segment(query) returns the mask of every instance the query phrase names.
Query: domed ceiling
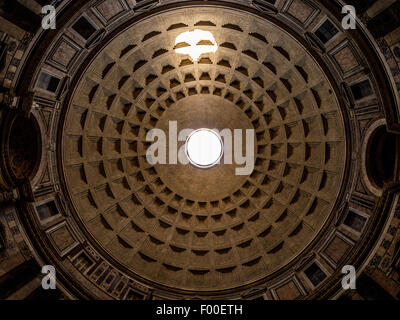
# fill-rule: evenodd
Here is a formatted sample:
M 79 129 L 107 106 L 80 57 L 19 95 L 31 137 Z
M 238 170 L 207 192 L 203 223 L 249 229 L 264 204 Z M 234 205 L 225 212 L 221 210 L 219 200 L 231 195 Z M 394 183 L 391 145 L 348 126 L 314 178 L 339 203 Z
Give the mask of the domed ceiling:
M 127 0 L 64 1 L 56 1 L 57 13 L 56 28 L 24 34 L 8 31 L 21 39 L 7 50 L 4 86 L 0 91 L 0 99 L 7 107 L 0 110 L 0 135 L 2 155 L 0 159 L 0 201 L 7 201 L 6 209 L 0 209 L 0 280 L 4 261 L 14 263 L 18 254 L 38 266 L 53 265 L 57 272 L 57 289 L 70 299 L 261 299 L 265 300 L 336 299 L 341 296 L 356 296 L 353 290 L 343 291 L 343 266 L 352 265 L 357 271 L 357 295 L 369 297 L 371 282 L 379 282 L 387 293 L 397 297 L 400 231 L 399 182 L 400 118 L 399 97 L 400 79 L 394 49 L 396 34 L 381 39 L 379 34 L 391 28 L 382 17 L 391 16 L 396 4 L 379 13 L 374 2 L 356 1 L 359 11 L 356 31 L 342 28 L 342 1 L 286 0 L 221 1 Z M 218 130 L 225 147 L 221 161 L 206 168 L 194 164 L 170 163 L 169 155 L 185 147 L 185 139 L 174 142 L 175 124 L 177 133 L 185 129 Z M 166 164 L 149 162 L 148 152 L 156 141 L 148 138 L 155 132 L 166 133 Z M 242 140 L 233 145 L 236 152 L 248 155 L 247 163 L 229 162 L 229 141 L 223 133 L 240 130 Z M 184 53 L 195 45 L 203 52 L 198 58 Z M 202 31 L 200 40 L 183 38 L 196 30 Z M 247 144 L 245 136 L 253 130 L 255 134 Z
M 160 284 L 187 290 L 213 290 L 230 289 L 262 279 L 284 266 L 303 251 L 316 236 L 328 219 L 341 188 L 346 159 L 345 131 L 341 111 L 333 89 L 322 70 L 305 48 L 287 33 L 273 24 L 249 14 L 226 9 L 188 8 L 157 15 L 124 30 L 99 52 L 82 75 L 71 100 L 63 128 L 63 174 L 78 217 L 91 237 L 109 254 L 133 274 Z M 154 127 L 168 131 L 169 121 L 178 121 L 178 131 L 186 128 L 255 129 L 255 169 L 247 176 L 235 175 L 236 164 L 220 164 L 206 170 L 184 164 L 148 164 L 145 151 L 150 145 L 145 134 Z M 219 48 L 215 53 L 204 54 L 196 61 L 174 51 L 175 40 L 180 33 L 194 29 L 211 31 Z

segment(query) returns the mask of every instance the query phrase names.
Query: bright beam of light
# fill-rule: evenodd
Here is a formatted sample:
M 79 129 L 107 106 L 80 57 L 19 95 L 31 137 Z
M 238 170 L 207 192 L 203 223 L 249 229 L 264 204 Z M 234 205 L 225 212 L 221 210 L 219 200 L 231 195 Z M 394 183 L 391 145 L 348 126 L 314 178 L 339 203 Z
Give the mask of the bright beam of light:
M 190 56 L 196 62 L 202 54 L 207 53 L 215 53 L 218 48 L 214 37 L 211 32 L 197 29 L 193 31 L 187 31 L 182 33 L 176 38 L 175 45 L 185 43 L 189 46 L 179 47 L 175 49 L 177 53 L 182 54 L 186 54 Z

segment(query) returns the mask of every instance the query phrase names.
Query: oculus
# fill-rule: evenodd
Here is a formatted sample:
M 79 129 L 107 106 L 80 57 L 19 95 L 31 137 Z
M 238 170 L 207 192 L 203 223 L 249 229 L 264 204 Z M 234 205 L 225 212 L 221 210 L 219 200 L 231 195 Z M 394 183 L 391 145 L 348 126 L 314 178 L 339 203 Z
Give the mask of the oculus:
M 214 131 L 209 129 L 199 129 L 192 132 L 188 137 L 186 141 L 186 147 L 185 145 L 186 154 L 191 164 L 201 168 L 209 168 L 213 166 L 218 163 L 222 156 L 223 150 L 223 143 L 220 136 Z

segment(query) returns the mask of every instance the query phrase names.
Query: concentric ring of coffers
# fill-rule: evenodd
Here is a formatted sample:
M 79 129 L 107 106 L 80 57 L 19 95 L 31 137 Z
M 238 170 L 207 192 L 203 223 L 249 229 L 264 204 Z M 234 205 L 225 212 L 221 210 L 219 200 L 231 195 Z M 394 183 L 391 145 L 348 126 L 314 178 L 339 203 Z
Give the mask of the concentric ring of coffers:
M 286 32 L 261 18 L 227 9 L 187 8 L 164 13 L 147 19 L 127 29 L 102 50 L 88 67 L 76 89 L 65 120 L 63 143 L 63 163 L 67 186 L 75 208 L 83 224 L 97 242 L 115 259 L 136 275 L 162 285 L 188 290 L 218 290 L 232 288 L 259 280 L 279 269 L 302 252 L 318 233 L 331 213 L 341 186 L 345 163 L 345 132 L 339 104 L 326 76 L 309 53 Z M 182 196 L 161 179 L 155 167 L 148 164 L 145 157 L 149 142 L 145 141 L 146 132 L 156 127 L 164 114 L 178 102 L 184 103 L 197 95 L 210 95 L 226 101 L 248 118 L 256 133 L 256 150 L 254 170 L 233 193 L 205 201 Z M 186 55 L 177 54 L 174 49 L 176 36 L 194 28 L 206 30 L 213 34 L 218 47 L 215 53 L 202 54 L 196 62 Z

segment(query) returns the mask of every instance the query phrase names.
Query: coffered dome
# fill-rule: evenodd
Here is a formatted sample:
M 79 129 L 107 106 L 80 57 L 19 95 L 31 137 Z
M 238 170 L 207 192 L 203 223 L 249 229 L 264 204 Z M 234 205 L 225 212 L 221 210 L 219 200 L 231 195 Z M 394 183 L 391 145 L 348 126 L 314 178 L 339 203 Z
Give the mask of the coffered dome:
M 287 33 L 273 24 L 252 15 L 227 9 L 189 8 L 156 15 L 123 31 L 104 47 L 87 67 L 74 91 L 65 121 L 63 139 L 63 173 L 79 219 L 96 242 L 132 273 L 161 284 L 189 290 L 213 290 L 230 289 L 262 279 L 285 265 L 303 251 L 318 234 L 329 217 L 341 188 L 346 158 L 346 148 L 343 119 L 335 93 L 321 68 L 303 46 Z M 248 176 L 235 176 L 235 164 L 221 164 L 207 170 L 184 164 L 148 164 L 145 151 L 150 145 L 145 134 L 154 127 L 168 131 L 169 121 L 177 121 L 179 130 L 186 128 L 254 129 L 256 133 L 254 170 Z M 211 31 L 219 47 L 215 53 L 201 55 L 197 62 L 174 51 L 177 35 L 195 28 Z

